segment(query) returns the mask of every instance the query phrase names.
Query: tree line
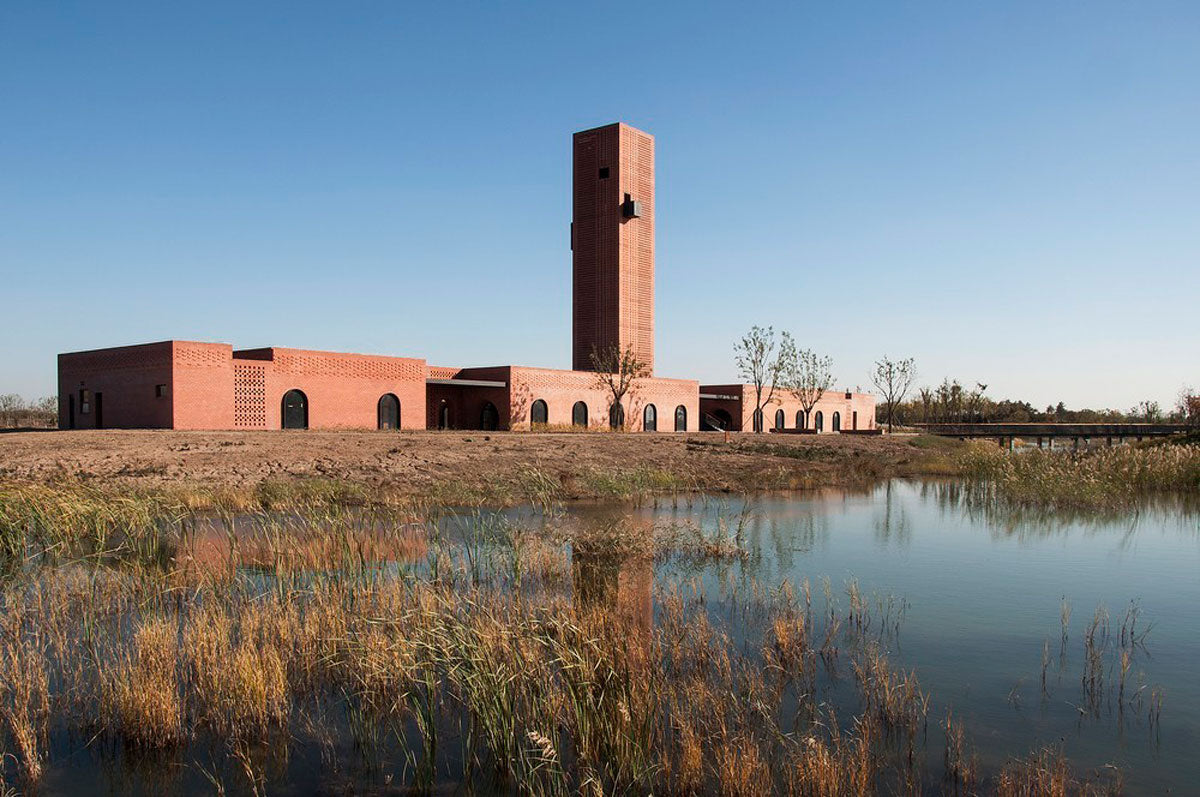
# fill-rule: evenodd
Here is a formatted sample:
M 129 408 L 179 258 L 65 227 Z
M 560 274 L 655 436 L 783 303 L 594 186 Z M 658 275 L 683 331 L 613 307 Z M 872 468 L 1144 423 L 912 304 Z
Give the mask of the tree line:
M 1157 401 L 1145 400 L 1125 411 L 1114 409 L 1068 408 L 1063 401 L 1040 409 L 1027 400 L 996 399 L 986 395 L 987 383 L 977 383 L 969 387 L 947 377 L 939 385 L 920 387 L 908 400 L 896 403 L 894 412 L 895 422 L 900 425 L 939 423 L 1188 423 L 1200 425 L 1200 393 L 1188 386 L 1181 389 L 1175 406 L 1166 410 Z
M 0 394 L 0 428 L 22 428 L 29 427 L 42 428 L 55 427 L 58 422 L 58 396 L 47 396 L 31 402 L 16 394 Z

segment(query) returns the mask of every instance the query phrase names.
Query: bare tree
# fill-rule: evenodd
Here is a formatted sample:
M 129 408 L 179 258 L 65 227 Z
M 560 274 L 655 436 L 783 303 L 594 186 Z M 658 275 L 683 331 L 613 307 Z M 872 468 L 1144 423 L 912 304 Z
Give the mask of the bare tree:
M 796 356 L 795 345 L 789 333 L 783 330 L 777 339 L 772 325 L 764 329 L 756 325 L 735 345 L 735 359 L 739 377 L 752 384 L 755 390 L 754 431 L 762 432 L 765 425 L 762 420 L 763 407 L 775 401 L 775 394 L 783 378 L 793 366 Z
M 636 380 L 649 376 L 649 366 L 637 357 L 631 346 L 623 350 L 616 345 L 600 349 L 593 348 L 590 355 L 592 369 L 595 373 L 595 387 L 610 392 L 612 400 L 609 410 L 611 427 L 622 431 L 626 428 L 628 415 L 623 402 L 626 396 L 636 392 Z
M 886 418 L 889 434 L 892 430 L 895 408 L 911 387 L 916 377 L 915 361 L 911 358 L 896 361 L 892 361 L 885 355 L 876 365 L 872 381 L 885 400 Z
M 811 415 L 813 409 L 823 395 L 833 385 L 832 360 L 829 356 L 821 357 L 808 349 L 797 351 L 784 378 L 785 387 L 801 405 L 806 421 Z

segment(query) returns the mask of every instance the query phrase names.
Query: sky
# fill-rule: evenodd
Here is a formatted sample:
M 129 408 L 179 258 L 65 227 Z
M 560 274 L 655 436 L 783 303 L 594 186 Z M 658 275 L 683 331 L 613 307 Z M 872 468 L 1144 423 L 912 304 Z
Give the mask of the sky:
M 1196 2 L 659 4 L 653 3 L 48 3 L 11 1 L 0 7 L 0 390 L 33 398 L 55 392 L 55 353 L 172 338 L 425 357 L 431 364 L 570 367 L 570 144 L 573 131 L 621 120 L 656 136 L 656 373 L 717 383 L 735 379 L 733 344 L 753 324 L 790 330 L 801 345 L 832 357 L 839 386 L 868 388 L 875 360 L 913 356 L 923 385 L 949 378 L 986 384 L 989 397 L 1125 409 L 1146 398 L 1170 407 L 1183 384 L 1200 387 L 1200 8 Z

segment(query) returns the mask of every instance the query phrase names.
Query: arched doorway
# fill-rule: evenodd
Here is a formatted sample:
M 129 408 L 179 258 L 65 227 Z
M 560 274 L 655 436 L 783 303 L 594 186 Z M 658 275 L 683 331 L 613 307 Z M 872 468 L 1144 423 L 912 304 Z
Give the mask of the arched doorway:
M 484 431 L 495 431 L 498 427 L 499 417 L 497 409 L 493 403 L 489 401 L 485 401 L 481 409 L 480 416 L 480 429 Z
M 439 405 L 437 427 L 440 431 L 451 428 L 451 410 L 447 400 L 442 400 Z
M 754 432 L 763 432 L 763 413 L 761 409 L 756 409 L 753 414 L 752 421 L 752 427 Z
M 587 428 L 588 424 L 588 408 L 585 402 L 579 401 L 574 404 L 572 411 L 572 423 L 574 426 Z
M 544 425 L 548 423 L 548 406 L 546 401 L 540 399 L 533 402 L 530 411 L 530 417 L 531 425 Z
M 814 418 L 814 428 L 817 433 L 821 433 L 823 430 L 823 413 L 820 411 L 816 411 Z
M 777 430 L 783 430 L 785 427 L 785 414 L 782 409 L 778 409 L 775 414 L 774 428 Z
M 620 430 L 624 428 L 624 419 L 625 413 L 622 405 L 618 403 L 614 403 L 610 408 L 609 418 L 610 424 L 610 428 L 614 430 Z
M 394 394 L 389 393 L 380 397 L 377 407 L 377 428 L 383 430 L 394 430 L 400 428 L 400 401 Z
M 643 431 L 649 432 L 653 432 L 657 431 L 657 413 L 655 405 L 649 404 L 644 408 L 643 419 Z
M 729 412 L 723 409 L 716 409 L 706 415 L 706 427 L 714 431 L 724 431 L 731 430 L 732 426 L 732 418 Z
M 795 417 L 796 419 L 796 428 L 799 430 L 805 430 L 805 415 L 803 410 L 798 410 Z
M 675 415 L 675 432 L 683 432 L 687 431 L 687 410 L 684 405 L 680 405 L 676 408 Z
M 841 424 L 840 413 L 835 411 L 832 416 L 831 426 L 831 430 L 835 432 L 839 432 L 841 428 Z
M 282 429 L 308 429 L 308 407 L 306 395 L 298 389 L 291 389 L 284 394 L 281 405 Z

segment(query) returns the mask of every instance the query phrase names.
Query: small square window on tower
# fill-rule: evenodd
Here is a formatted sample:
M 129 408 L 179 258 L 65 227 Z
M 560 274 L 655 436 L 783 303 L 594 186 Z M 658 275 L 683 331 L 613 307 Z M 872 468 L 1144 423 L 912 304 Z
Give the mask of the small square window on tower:
M 159 384 L 155 386 L 155 394 L 156 398 L 165 398 L 167 391 L 167 386 L 164 384 Z
M 608 179 L 610 175 L 610 167 L 599 167 L 599 179 Z

